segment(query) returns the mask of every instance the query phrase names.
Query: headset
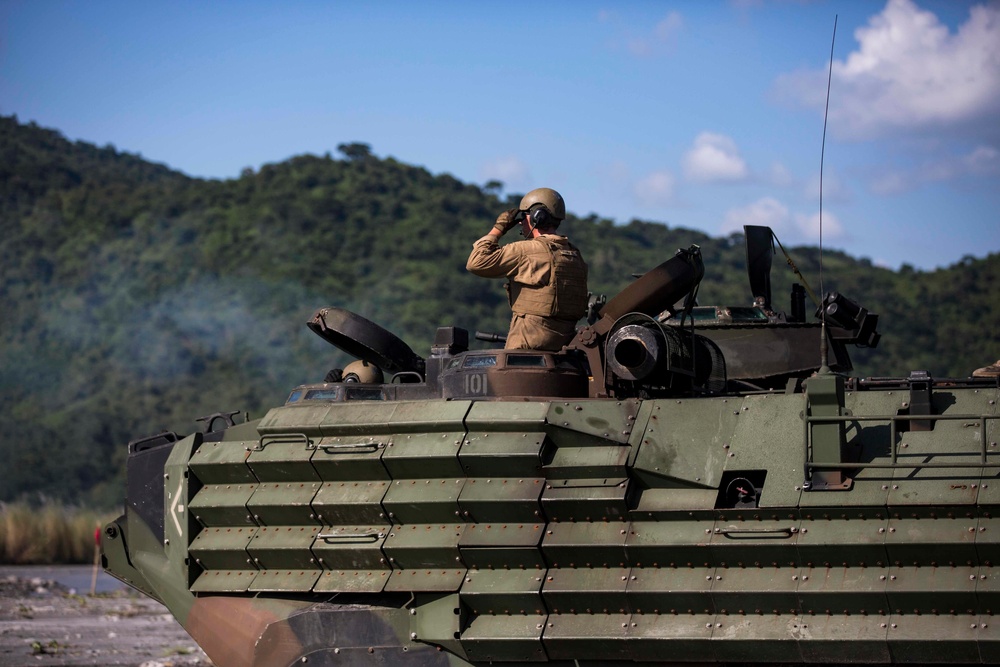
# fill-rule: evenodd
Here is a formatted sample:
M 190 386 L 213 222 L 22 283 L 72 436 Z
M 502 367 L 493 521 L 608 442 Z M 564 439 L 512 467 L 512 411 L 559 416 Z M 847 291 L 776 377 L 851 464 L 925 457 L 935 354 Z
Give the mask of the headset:
M 552 226 L 554 219 L 552 215 L 545 206 L 544 204 L 536 204 L 526 212 L 531 215 L 531 230 L 542 226 L 543 228 Z

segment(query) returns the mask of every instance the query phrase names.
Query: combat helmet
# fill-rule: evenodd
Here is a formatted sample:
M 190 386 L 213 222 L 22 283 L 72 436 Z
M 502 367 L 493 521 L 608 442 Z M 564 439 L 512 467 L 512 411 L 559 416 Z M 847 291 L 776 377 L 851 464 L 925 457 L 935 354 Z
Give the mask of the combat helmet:
M 526 194 L 522 199 L 519 206 L 519 211 L 528 211 L 533 206 L 540 204 L 557 220 L 563 220 L 566 215 L 565 203 L 561 195 L 553 189 L 547 188 L 538 188 Z
M 364 360 L 357 360 L 347 365 L 343 371 L 343 382 L 353 382 L 365 384 L 381 384 L 384 380 L 382 370 L 374 365 Z

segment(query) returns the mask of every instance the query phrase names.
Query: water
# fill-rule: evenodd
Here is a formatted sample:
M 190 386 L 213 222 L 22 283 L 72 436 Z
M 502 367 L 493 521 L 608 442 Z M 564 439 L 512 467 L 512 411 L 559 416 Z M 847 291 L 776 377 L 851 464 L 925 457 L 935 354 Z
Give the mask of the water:
M 0 578 L 5 578 L 9 576 L 16 576 L 23 579 L 41 578 L 47 580 L 54 580 L 80 594 L 90 593 L 93 565 L 41 565 L 7 566 L 0 566 Z M 126 585 L 98 568 L 98 575 L 96 585 L 96 593 L 109 592 L 126 588 Z

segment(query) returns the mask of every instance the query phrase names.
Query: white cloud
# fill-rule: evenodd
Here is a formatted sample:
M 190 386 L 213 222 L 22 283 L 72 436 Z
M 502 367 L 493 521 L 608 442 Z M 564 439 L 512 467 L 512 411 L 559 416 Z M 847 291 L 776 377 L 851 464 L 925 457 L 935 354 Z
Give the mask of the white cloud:
M 848 202 L 851 198 L 850 191 L 836 173 L 827 168 L 823 174 L 822 193 L 824 202 Z M 805 188 L 805 194 L 811 201 L 818 201 L 820 194 L 820 177 L 817 172 L 809 181 Z
M 916 187 L 916 183 L 905 174 L 897 171 L 881 171 L 872 180 L 869 185 L 870 191 L 877 195 L 890 196 L 900 194 L 910 190 Z
M 820 219 L 819 212 L 811 214 L 796 214 L 795 219 L 797 230 L 802 240 L 815 243 L 820 239 Z M 831 212 L 825 211 L 822 218 L 822 234 L 824 241 L 830 241 L 845 238 L 845 231 L 837 216 Z
M 732 139 L 724 135 L 707 132 L 703 132 L 696 137 L 693 147 L 683 157 L 684 174 L 689 180 L 708 183 L 717 182 L 737 182 L 746 180 L 749 176 L 749 169 L 741 156 L 735 143 Z
M 981 145 L 964 155 L 935 157 L 909 169 L 896 169 L 880 170 L 870 182 L 869 187 L 873 193 L 881 195 L 896 195 L 916 189 L 928 184 L 948 182 L 966 182 L 970 179 L 983 177 L 992 178 L 1000 175 L 1000 151 L 991 146 Z
M 665 43 L 673 40 L 680 31 L 683 26 L 683 20 L 680 14 L 676 11 L 671 11 L 661 20 L 654 26 L 653 33 L 654 37 L 661 43 Z
M 531 182 L 531 176 L 527 163 L 515 156 L 506 156 L 489 161 L 480 168 L 480 177 L 483 181 L 496 180 L 503 182 L 508 189 L 517 189 Z
M 784 204 L 772 197 L 765 197 L 745 206 L 732 208 L 725 215 L 719 234 L 728 235 L 736 232 L 743 233 L 743 225 L 760 225 L 770 227 L 782 242 L 786 244 L 819 241 L 819 213 L 808 214 L 792 213 Z M 829 212 L 823 212 L 823 234 L 824 240 L 842 239 L 845 235 L 843 226 L 835 215 Z
M 624 46 L 632 55 L 640 57 L 648 57 L 660 50 L 673 47 L 684 25 L 683 17 L 679 12 L 672 10 L 650 28 L 638 33 L 634 33 L 628 30 L 622 30 L 612 41 L 612 46 Z M 619 17 L 614 11 L 602 10 L 597 14 L 599 22 L 609 24 L 617 24 Z
M 980 175 L 993 175 L 1000 172 L 1000 151 L 991 146 L 979 146 L 969 154 L 961 158 L 961 164 L 967 170 L 969 174 Z
M 843 61 L 834 61 L 830 116 L 830 130 L 852 138 L 870 139 L 889 131 L 967 130 L 971 128 L 996 136 L 996 117 L 1000 110 L 1000 5 L 973 6 L 967 20 L 953 34 L 932 12 L 920 9 L 910 0 L 889 0 L 884 9 L 855 31 L 858 48 Z M 775 84 L 779 93 L 807 106 L 823 109 L 826 91 L 826 69 L 782 75 Z
M 635 184 L 633 191 L 637 199 L 644 205 L 667 205 L 673 202 L 674 196 L 675 178 L 669 170 L 660 170 L 653 172 Z
M 765 197 L 749 205 L 730 209 L 726 214 L 721 228 L 720 233 L 727 236 L 732 233 L 737 232 L 742 233 L 744 225 L 762 225 L 771 227 L 780 237 L 783 231 L 791 229 L 792 218 L 788 209 L 779 201 L 771 197 Z
M 769 169 L 765 176 L 766 182 L 773 186 L 782 188 L 789 187 L 795 184 L 795 179 L 791 172 L 786 166 L 779 162 L 774 162 Z

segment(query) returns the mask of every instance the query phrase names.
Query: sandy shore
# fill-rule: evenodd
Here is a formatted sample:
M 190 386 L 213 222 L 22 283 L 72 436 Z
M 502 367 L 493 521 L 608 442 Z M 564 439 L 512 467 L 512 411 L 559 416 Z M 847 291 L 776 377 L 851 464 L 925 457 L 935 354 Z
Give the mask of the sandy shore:
M 121 589 L 98 593 L 94 596 L 79 594 L 53 580 L 36 577 L 30 578 L 7 574 L 0 576 L 0 666 L 78 666 L 123 665 L 141 667 L 193 666 L 209 667 L 213 664 L 161 604 L 129 590 Z

